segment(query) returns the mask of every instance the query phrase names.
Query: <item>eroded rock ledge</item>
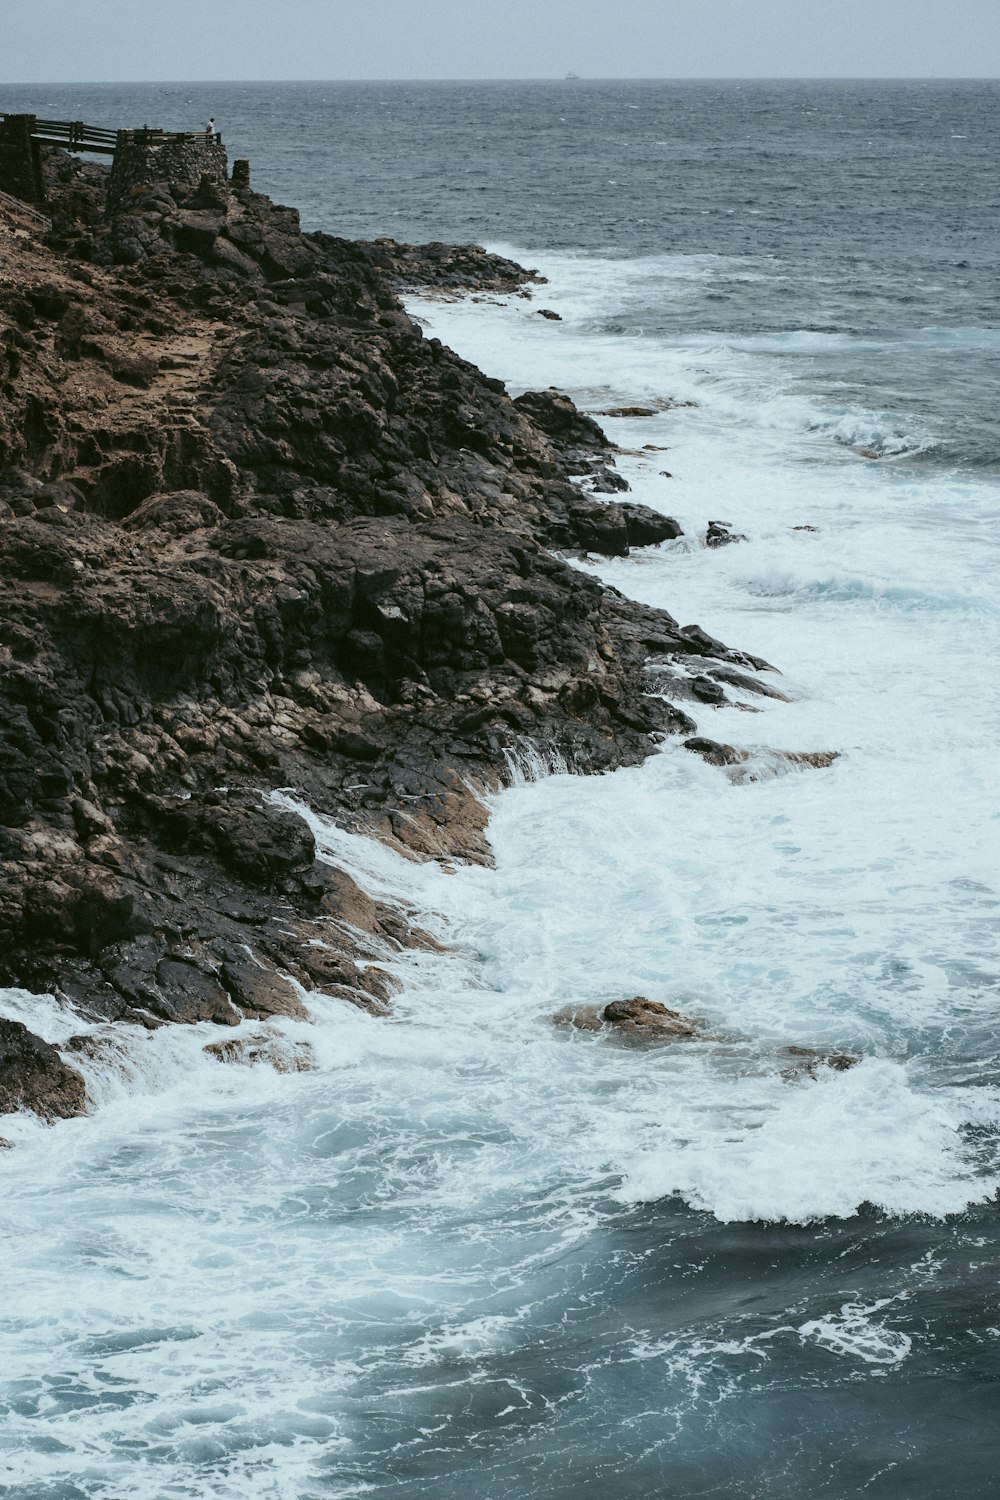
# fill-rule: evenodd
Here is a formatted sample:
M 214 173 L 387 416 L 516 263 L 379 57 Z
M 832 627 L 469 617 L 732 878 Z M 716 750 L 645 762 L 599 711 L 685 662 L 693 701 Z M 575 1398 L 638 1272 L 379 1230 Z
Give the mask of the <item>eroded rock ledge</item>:
M 54 152 L 48 161 L 54 230 L 42 242 L 0 224 L 0 984 L 59 994 L 83 1017 L 146 1026 L 303 1013 L 302 992 L 316 988 L 377 1012 L 387 1008 L 393 984 L 376 960 L 390 947 L 431 940 L 363 894 L 346 873 L 318 860 L 307 823 L 267 794 L 288 787 L 319 811 L 392 841 L 415 856 L 488 860 L 484 812 L 472 789 L 499 785 L 518 746 L 545 746 L 581 773 L 640 762 L 664 734 L 697 727 L 671 696 L 691 701 L 715 668 L 761 665 L 663 614 L 631 603 L 564 563 L 560 550 L 619 552 L 677 533 L 655 513 L 588 498 L 569 477 L 613 473 L 614 455 L 600 428 L 552 391 L 511 401 L 503 388 L 416 327 L 397 300 L 395 282 L 508 289 L 522 272 L 470 248 L 366 246 L 299 232 L 297 215 L 240 185 L 145 183 L 107 220 L 100 171 Z M 0 1062 L 0 1109 L 29 1105 L 49 1116 L 84 1108 L 77 1074 L 29 1033 L 8 1030 Z M 657 658 L 654 697 L 645 665 Z

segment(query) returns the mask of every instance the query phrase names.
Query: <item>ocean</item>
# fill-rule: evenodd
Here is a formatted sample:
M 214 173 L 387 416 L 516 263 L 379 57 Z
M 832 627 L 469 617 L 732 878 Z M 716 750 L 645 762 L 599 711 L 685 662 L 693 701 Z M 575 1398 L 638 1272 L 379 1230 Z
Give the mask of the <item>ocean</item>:
M 652 416 L 602 417 L 635 498 L 679 519 L 684 536 L 628 558 L 573 564 L 776 666 L 783 699 L 748 698 L 696 712 L 700 733 L 748 751 L 753 780 L 707 765 L 671 740 L 642 767 L 579 779 L 525 751 L 491 810 L 495 869 L 418 866 L 306 813 L 324 850 L 438 934 L 446 951 L 393 957 L 404 988 L 390 1021 L 320 1000 L 315 1023 L 270 1023 L 317 1050 L 315 1073 L 221 1068 L 200 1051 L 213 1027 L 163 1028 L 86 1064 L 95 1113 L 50 1129 L 27 1117 L 4 1119 L 2 1363 L 3 1500 L 329 1500 L 366 1495 L 404 1500 L 985 1499 L 998 1491 L 1000 1104 L 997 737 L 1000 288 L 997 275 L 999 83 L 596 82 L 65 86 L 7 90 L 3 107 L 95 123 L 197 128 L 212 112 L 232 155 L 251 158 L 254 187 L 301 208 L 305 226 L 347 236 L 485 242 L 547 276 L 531 297 L 410 298 L 425 328 L 517 392 L 557 385 L 590 412 L 641 406 Z M 550 1024 L 559 1008 L 637 994 L 705 1019 L 705 1040 L 642 1051 Z M 86 1028 L 44 997 L 7 992 L 1 1008 L 55 1042 Z M 849 1052 L 862 1060 L 847 1072 L 790 1065 L 789 1045 Z M 780 752 L 838 751 L 826 769 L 790 767 Z M 717 549 L 704 544 L 713 519 L 746 539 Z

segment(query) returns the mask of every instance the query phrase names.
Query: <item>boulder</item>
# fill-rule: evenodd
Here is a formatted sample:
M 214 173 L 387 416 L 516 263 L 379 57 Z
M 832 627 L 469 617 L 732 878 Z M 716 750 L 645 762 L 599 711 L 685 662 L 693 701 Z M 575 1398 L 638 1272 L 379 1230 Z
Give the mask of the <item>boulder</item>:
M 827 768 L 841 755 L 838 751 L 794 752 L 775 750 L 758 751 L 759 763 L 751 769 L 746 768 L 752 757 L 752 751 L 717 742 L 700 736 L 683 741 L 683 747 L 699 755 L 709 764 L 720 766 L 738 766 L 744 768 L 738 779 L 752 781 L 776 774 L 785 766 L 818 769 Z
M 747 541 L 747 537 L 731 530 L 729 523 L 718 521 L 709 521 L 706 534 L 706 547 L 715 548 L 734 543 Z
M 783 1049 L 783 1055 L 793 1060 L 793 1067 L 788 1070 L 794 1076 L 805 1073 L 813 1077 L 817 1076 L 819 1068 L 825 1067 L 838 1072 L 846 1071 L 858 1065 L 862 1059 L 856 1055 L 801 1046 L 793 1045 Z
M 624 1034 L 645 1037 L 680 1039 L 697 1035 L 702 1030 L 699 1023 L 664 1005 L 641 996 L 612 1002 L 603 1009 L 602 1018 L 605 1024 Z
M 683 742 L 683 748 L 701 756 L 707 763 L 718 766 L 728 766 L 741 764 L 749 759 L 749 751 L 724 744 L 700 736 L 691 738 Z
M 0 1018 L 0 1112 L 11 1112 L 21 1109 L 31 1110 L 46 1120 L 76 1117 L 86 1114 L 85 1082 L 82 1074 L 64 1062 L 56 1048 L 29 1031 L 25 1024 Z
M 218 506 L 206 496 L 196 491 L 187 490 L 166 494 L 151 495 L 124 518 L 122 524 L 127 529 L 133 531 L 161 530 L 175 536 L 180 536 L 219 525 L 225 519 Z
M 590 476 L 587 486 L 593 493 L 604 494 L 611 494 L 630 491 L 630 483 L 614 469 L 605 464 L 591 466 Z
M 219 1062 L 253 1067 L 262 1065 L 269 1066 L 280 1073 L 307 1072 L 315 1069 L 315 1057 L 312 1047 L 306 1042 L 293 1043 L 283 1037 L 261 1033 L 208 1044 L 202 1049 L 206 1054 Z
M 681 1040 L 702 1034 L 701 1023 L 663 1005 L 640 995 L 630 999 L 614 1001 L 602 1007 L 598 1005 L 568 1006 L 556 1013 L 552 1021 L 558 1025 L 569 1025 L 578 1030 L 594 1032 L 608 1031 L 618 1035 L 639 1040 Z
M 570 398 L 555 388 L 542 391 L 527 391 L 514 399 L 514 405 L 548 436 L 561 444 L 604 450 L 611 446 L 601 427 L 592 417 L 580 412 Z
M 682 529 L 677 521 L 643 505 L 630 502 L 621 504 L 619 508 L 625 519 L 629 547 L 655 545 L 668 540 L 674 540 L 683 535 Z

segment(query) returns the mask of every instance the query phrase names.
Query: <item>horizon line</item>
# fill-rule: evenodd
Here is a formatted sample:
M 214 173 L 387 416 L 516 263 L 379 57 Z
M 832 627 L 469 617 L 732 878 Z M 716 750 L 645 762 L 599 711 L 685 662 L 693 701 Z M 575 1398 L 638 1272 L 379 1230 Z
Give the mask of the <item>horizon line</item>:
M 506 76 L 467 75 L 386 77 L 197 78 L 58 79 L 48 78 L 0 80 L 0 88 L 77 87 L 120 87 L 154 85 L 208 86 L 314 84 L 330 85 L 341 84 L 358 85 L 475 83 L 480 84 L 578 82 L 587 83 L 670 83 L 867 82 L 871 83 L 940 82 L 1000 82 L 1000 75 L 958 74 L 846 74 L 638 75 L 632 74 L 584 75 L 569 74 Z

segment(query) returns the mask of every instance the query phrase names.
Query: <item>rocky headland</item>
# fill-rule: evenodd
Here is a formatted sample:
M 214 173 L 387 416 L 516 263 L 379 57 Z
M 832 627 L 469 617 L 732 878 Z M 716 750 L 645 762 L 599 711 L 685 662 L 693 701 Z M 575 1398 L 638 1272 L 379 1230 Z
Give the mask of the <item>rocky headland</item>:
M 56 995 L 83 1018 L 141 1027 L 306 1014 L 311 989 L 378 1012 L 389 1008 L 393 981 L 377 961 L 388 947 L 432 941 L 324 859 L 306 822 L 269 794 L 287 788 L 316 810 L 420 858 L 489 860 L 482 792 L 503 785 L 515 757 L 532 747 L 583 774 L 641 762 L 667 734 L 696 735 L 691 709 L 724 701 L 727 684 L 754 685 L 761 663 L 606 588 L 564 560 L 579 551 L 614 555 L 679 534 L 675 522 L 643 507 L 595 496 L 625 489 L 603 430 L 559 392 L 509 393 L 414 324 L 399 300 L 400 287 L 491 293 L 530 289 L 532 274 L 472 247 L 410 247 L 301 233 L 296 212 L 251 191 L 246 170 L 138 182 L 108 205 L 106 172 L 55 150 L 47 155 L 49 232 L 0 221 L 0 985 Z M 87 1107 L 71 1044 L 60 1053 L 13 1020 L 0 1020 L 0 1110 L 29 1107 L 52 1119 Z

